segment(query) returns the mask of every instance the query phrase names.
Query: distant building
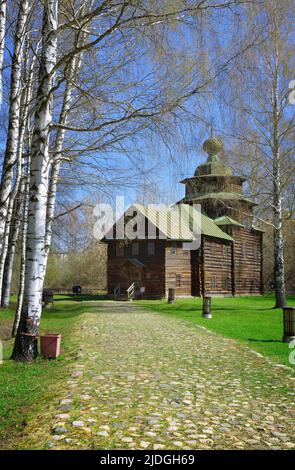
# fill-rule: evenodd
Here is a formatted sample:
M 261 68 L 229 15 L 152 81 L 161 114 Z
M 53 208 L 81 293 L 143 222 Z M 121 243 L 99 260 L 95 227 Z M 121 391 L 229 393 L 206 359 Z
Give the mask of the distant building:
M 166 296 L 169 288 L 175 288 L 176 296 L 233 295 L 258 295 L 263 293 L 262 257 L 262 231 L 253 224 L 253 208 L 256 204 L 244 195 L 242 187 L 247 178 L 233 175 L 232 169 L 224 164 L 219 154 L 222 148 L 222 141 L 212 137 L 204 143 L 203 148 L 209 154 L 206 163 L 197 167 L 194 176 L 180 182 L 186 185 L 185 197 L 169 210 L 168 216 L 172 219 L 179 203 L 183 204 L 190 217 L 183 217 L 179 226 L 172 225 L 167 227 L 160 223 L 161 211 L 152 211 L 145 209 L 145 228 L 150 224 L 155 226 L 156 236 L 154 240 L 147 239 L 121 240 L 104 240 L 108 245 L 108 295 L 115 297 L 126 297 L 129 286 L 134 286 L 134 296 L 144 298 L 162 298 Z M 192 234 L 190 225 L 193 221 L 194 217 L 201 217 L 201 243 L 198 249 L 190 250 L 183 248 L 183 242 L 190 241 Z M 190 206 L 201 203 L 202 211 L 201 216 Z M 142 211 L 142 207 L 134 205 L 134 211 Z

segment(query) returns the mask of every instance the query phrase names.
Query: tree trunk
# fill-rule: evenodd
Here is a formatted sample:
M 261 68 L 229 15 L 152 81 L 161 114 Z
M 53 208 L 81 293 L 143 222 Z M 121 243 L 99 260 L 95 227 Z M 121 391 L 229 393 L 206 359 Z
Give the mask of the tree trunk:
M 7 0 L 0 0 L 0 110 L 2 105 L 3 97 L 2 74 L 2 70 L 4 54 L 5 44 L 5 34 L 6 16 L 6 12 Z
M 275 148 L 273 171 L 273 196 L 274 218 L 274 270 L 275 292 L 275 308 L 281 308 L 286 305 L 285 278 L 284 246 L 283 224 L 282 209 L 281 180 L 279 148 Z
M 281 164 L 279 129 L 280 121 L 279 98 L 279 52 L 277 32 L 277 22 L 276 9 L 275 11 L 275 40 L 276 48 L 274 57 L 273 90 L 273 143 L 272 147 L 273 159 L 273 199 L 274 221 L 274 270 L 275 292 L 275 308 L 281 308 L 286 305 L 285 276 L 284 249 L 283 221 L 282 212 L 282 187 Z
M 46 213 L 48 189 L 49 153 L 49 128 L 52 121 L 52 113 L 51 92 L 53 85 L 53 69 L 56 63 L 57 43 L 57 22 L 58 0 L 47 0 L 44 5 L 44 14 L 42 34 L 42 49 L 40 61 L 39 80 L 36 102 L 35 124 L 33 134 L 32 143 L 29 199 L 25 273 L 25 283 L 23 303 L 19 325 L 13 351 L 12 358 L 18 361 L 33 361 L 37 355 L 36 341 L 39 330 L 42 307 L 42 290 L 45 272 L 43 263 L 46 222 Z
M 13 215 L 13 222 L 11 225 L 10 235 L 8 245 L 8 249 L 4 267 L 3 279 L 2 286 L 2 290 L 1 307 L 5 309 L 9 307 L 10 295 L 12 278 L 16 247 L 17 242 L 21 225 L 23 210 L 23 198 L 24 200 L 23 188 L 20 188 L 19 194 Z
M 30 158 L 28 158 L 28 169 L 26 183 L 26 187 L 24 199 L 23 222 L 22 228 L 21 239 L 20 269 L 19 282 L 19 286 L 15 316 L 12 331 L 12 337 L 16 336 L 20 320 L 24 294 L 25 278 L 26 252 L 26 243 L 27 235 L 28 217 L 29 195 L 29 190 L 30 176 L 29 172 L 30 164 Z
M 18 141 L 18 147 L 16 159 L 17 163 L 17 173 L 13 189 L 10 195 L 6 217 L 5 229 L 1 252 L 0 255 L 0 296 L 1 306 L 7 305 L 7 299 L 3 303 L 3 280 L 5 269 L 6 258 L 9 250 L 12 255 L 10 258 L 10 265 L 14 258 L 13 247 L 17 240 L 17 233 L 11 235 L 10 238 L 12 216 L 15 204 L 15 200 L 18 194 L 24 192 L 24 180 L 23 176 L 25 163 L 25 155 L 23 154 L 27 127 L 28 123 L 29 110 L 32 94 L 32 86 L 35 58 L 33 58 L 30 66 L 28 66 L 28 62 L 29 58 L 27 54 L 25 64 L 24 83 L 25 87 L 22 92 L 20 109 L 21 113 L 20 125 Z M 11 277 L 5 275 L 6 281 L 6 296 L 10 288 L 7 283 Z M 19 228 L 19 224 L 15 223 L 15 229 L 17 232 Z M 20 191 L 19 190 L 20 184 L 22 187 Z M 27 48 L 27 52 L 28 53 L 29 48 Z M 9 265 L 6 266 L 10 269 Z M 12 270 L 13 265 L 11 267 Z
M 23 57 L 25 34 L 29 10 L 29 0 L 23 0 L 20 4 L 16 29 L 14 40 L 14 52 L 12 61 L 9 111 L 8 130 L 6 147 L 2 170 L 2 178 L 0 188 L 0 251 L 2 251 L 2 247 L 5 231 L 5 226 L 7 213 L 13 180 L 14 167 L 17 156 L 20 121 L 21 87 L 22 61 Z
M 57 130 L 53 152 L 53 161 L 51 170 L 48 194 L 46 221 L 45 248 L 44 260 L 45 270 L 47 265 L 52 236 L 52 227 L 54 216 L 58 180 L 62 158 L 62 152 L 65 135 L 65 130 L 61 127 L 57 129 Z M 81 58 L 82 54 L 78 54 L 73 57 L 69 63 L 65 73 L 66 77 L 66 83 L 63 98 L 62 107 L 59 118 L 59 124 L 64 125 L 67 123 L 67 119 L 71 104 L 73 89 L 73 83 L 79 70 L 81 63 Z M 76 37 L 76 45 L 77 47 L 82 45 L 85 39 L 85 34 L 79 32 Z M 86 7 L 90 11 L 93 5 L 93 0 L 90 0 L 87 5 L 82 8 L 82 12 L 84 15 Z

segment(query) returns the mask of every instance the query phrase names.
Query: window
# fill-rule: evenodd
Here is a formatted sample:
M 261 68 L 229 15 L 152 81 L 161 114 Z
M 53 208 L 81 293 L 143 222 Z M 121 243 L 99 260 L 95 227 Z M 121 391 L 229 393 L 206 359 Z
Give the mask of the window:
M 211 279 L 211 284 L 210 282 L 211 286 L 211 289 L 215 289 L 216 287 L 216 278 L 214 277 L 212 278 Z
M 242 279 L 242 289 L 247 289 L 247 279 Z
M 148 255 L 154 255 L 155 253 L 155 242 L 148 242 Z
M 256 244 L 253 246 L 253 257 L 256 258 L 257 258 L 258 254 L 258 248 Z
M 216 246 L 215 248 L 215 242 L 211 241 L 211 254 L 214 255 L 215 254 L 215 250 Z
M 227 278 L 222 278 L 222 288 L 223 290 L 227 290 Z
M 124 246 L 123 244 L 119 242 L 119 243 L 116 244 L 116 256 L 124 256 Z
M 171 253 L 172 255 L 176 255 L 177 253 L 177 247 L 176 243 L 174 243 L 172 244 Z
M 244 219 L 243 217 L 243 222 L 242 222 L 245 228 L 249 229 L 251 228 L 251 224 L 249 218 L 245 217 Z
M 139 253 L 139 243 L 137 242 L 133 242 L 131 248 L 132 255 L 138 255 Z
M 133 280 L 136 281 L 140 281 L 141 279 L 141 273 L 138 271 L 134 270 L 132 274 Z
M 256 279 L 252 279 L 251 282 L 251 287 L 252 289 L 256 289 L 257 288 L 257 284 Z
M 242 256 L 245 257 L 247 256 L 247 246 L 246 242 L 243 242 L 242 245 Z
M 176 274 L 176 287 L 181 287 L 182 281 L 181 274 Z
M 225 257 L 227 256 L 227 246 L 226 244 L 222 244 L 222 256 Z

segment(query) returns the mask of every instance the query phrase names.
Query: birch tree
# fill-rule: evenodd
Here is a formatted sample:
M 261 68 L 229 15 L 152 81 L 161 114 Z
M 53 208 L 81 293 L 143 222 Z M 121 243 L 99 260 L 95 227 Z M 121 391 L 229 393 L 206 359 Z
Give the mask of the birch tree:
M 9 109 L 8 126 L 6 147 L 2 169 L 2 177 L 0 187 L 0 251 L 1 253 L 4 237 L 7 211 L 13 183 L 14 168 L 17 157 L 20 122 L 21 92 L 22 61 L 23 59 L 27 22 L 30 9 L 30 0 L 23 0 L 20 2 L 14 41 L 14 51 L 12 60 L 10 86 Z
M 283 307 L 286 303 L 284 248 L 284 235 L 283 228 L 285 211 L 290 218 L 290 211 L 287 205 L 287 191 L 294 183 L 294 123 L 294 115 L 288 101 L 288 85 L 294 69 L 291 48 L 292 25 L 289 20 L 291 16 L 292 4 L 286 0 L 283 5 L 276 0 L 269 0 L 261 5 L 255 5 L 249 8 L 248 22 L 253 26 L 253 22 L 263 20 L 265 24 L 262 42 L 243 57 L 243 61 L 239 61 L 235 69 L 230 74 L 231 85 L 228 103 L 232 117 L 230 131 L 237 140 L 238 165 L 250 176 L 251 193 L 260 199 L 261 207 L 259 216 L 273 226 L 274 243 L 273 247 L 274 259 L 275 307 Z
M 32 140 L 31 161 L 31 173 L 29 194 L 28 223 L 26 250 L 25 290 L 20 322 L 12 355 L 15 360 L 24 361 L 31 361 L 37 356 L 37 336 L 39 329 L 42 305 L 42 281 L 44 277 L 44 267 L 43 263 L 44 251 L 44 240 L 46 225 L 46 215 L 48 184 L 49 160 L 49 129 L 52 119 L 52 92 L 54 76 L 52 72 L 56 64 L 57 50 L 57 34 L 58 0 L 46 0 L 44 4 L 44 13 L 42 35 L 42 45 L 39 74 L 39 84 L 36 99 L 35 123 Z
M 0 111 L 1 109 L 2 102 L 3 96 L 2 98 L 3 93 L 2 88 L 2 69 L 4 56 L 5 42 L 5 34 L 6 18 L 6 14 L 7 0 L 0 0 Z
M 4 301 L 3 296 L 3 279 L 4 271 L 8 250 L 10 259 L 6 265 L 8 271 L 12 271 L 15 248 L 20 222 L 20 220 L 15 220 L 13 226 L 14 232 L 9 242 L 11 230 L 11 224 L 15 201 L 18 194 L 21 201 L 23 199 L 24 181 L 25 180 L 24 169 L 26 165 L 27 152 L 25 150 L 25 139 L 28 135 L 27 130 L 28 119 L 32 94 L 33 79 L 35 60 L 35 55 L 31 61 L 27 51 L 24 67 L 24 75 L 22 83 L 22 88 L 20 104 L 20 120 L 16 160 L 16 172 L 14 180 L 14 184 L 9 198 L 7 212 L 5 222 L 5 226 L 4 235 L 0 257 L 0 294 L 1 304 L 4 308 L 8 306 L 10 289 L 10 285 L 12 273 L 8 272 L 5 277 L 6 283 L 5 287 L 6 291 Z M 21 217 L 22 205 L 18 199 L 16 204 L 17 208 L 14 212 L 16 217 Z

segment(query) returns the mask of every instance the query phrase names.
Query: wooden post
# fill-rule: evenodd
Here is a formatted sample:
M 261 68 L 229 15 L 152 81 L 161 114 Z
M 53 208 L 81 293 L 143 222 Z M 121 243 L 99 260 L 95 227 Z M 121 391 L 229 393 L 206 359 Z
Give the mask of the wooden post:
M 211 307 L 211 297 L 209 296 L 204 296 L 203 299 L 203 309 L 202 318 L 207 318 L 211 319 L 212 318 Z
M 260 253 L 261 259 L 260 270 L 261 268 L 260 277 L 260 290 L 262 296 L 264 293 L 264 288 L 263 271 L 263 235 L 261 232 L 260 237 Z
M 295 341 L 295 307 L 289 307 L 285 306 L 287 307 L 283 307 L 283 319 L 284 325 L 283 342 L 288 343 L 292 341 Z
M 170 304 L 174 303 L 175 297 L 175 289 L 173 288 L 169 288 L 168 293 L 168 303 Z
M 201 268 L 202 286 L 202 294 L 204 298 L 206 290 L 205 279 L 205 247 L 204 245 L 206 240 L 202 235 L 201 240 Z
M 235 296 L 236 292 L 236 287 L 235 270 L 235 255 L 234 250 L 235 252 L 235 247 L 234 240 L 231 244 L 231 262 L 232 260 L 231 272 L 232 292 L 232 296 Z

